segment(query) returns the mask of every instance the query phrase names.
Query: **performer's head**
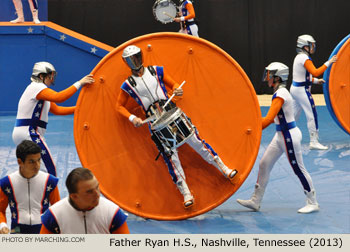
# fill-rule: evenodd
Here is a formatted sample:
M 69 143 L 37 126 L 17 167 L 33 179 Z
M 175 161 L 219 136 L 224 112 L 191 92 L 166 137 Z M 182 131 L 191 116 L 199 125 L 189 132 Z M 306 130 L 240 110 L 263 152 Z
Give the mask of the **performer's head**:
M 278 62 L 274 62 L 272 63 L 271 63 L 266 67 L 265 68 L 263 76 L 263 81 L 267 81 L 269 86 L 269 87 L 273 87 L 275 91 L 280 85 L 286 85 L 288 79 L 289 73 L 289 69 L 285 64 Z
M 143 68 L 143 59 L 142 50 L 138 47 L 134 45 L 130 45 L 125 48 L 123 52 L 122 57 L 124 61 L 132 71 L 136 71 L 137 72 Z
M 53 65 L 48 62 L 38 62 L 34 64 L 33 70 L 31 78 L 32 81 L 37 82 L 43 83 L 47 85 L 48 86 L 54 85 L 54 83 L 57 73 Z
M 89 169 L 80 167 L 75 169 L 70 172 L 66 179 L 66 186 L 69 194 L 69 198 L 71 203 L 76 209 L 84 211 L 88 211 L 94 208 L 99 204 L 100 194 L 99 183 L 93 174 Z
M 17 162 L 19 166 L 19 171 L 22 176 L 28 179 L 33 177 L 38 173 L 40 169 L 41 157 L 41 149 L 39 145 L 32 141 L 28 140 L 24 140 L 17 146 L 16 151 Z
M 305 52 L 308 54 L 314 54 L 316 50 L 316 42 L 312 36 L 310 35 L 304 34 L 306 35 L 300 35 L 297 40 L 297 52 Z

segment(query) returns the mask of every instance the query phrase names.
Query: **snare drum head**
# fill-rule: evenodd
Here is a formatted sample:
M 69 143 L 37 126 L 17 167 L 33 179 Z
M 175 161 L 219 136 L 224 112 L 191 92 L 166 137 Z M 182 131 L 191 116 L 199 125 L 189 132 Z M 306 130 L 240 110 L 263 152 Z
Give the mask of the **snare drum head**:
M 116 48 L 101 60 L 92 72 L 96 82 L 81 90 L 74 115 L 74 134 L 77 151 L 82 165 L 92 170 L 99 181 L 102 193 L 128 212 L 147 218 L 162 220 L 176 220 L 189 218 L 206 212 L 220 205 L 233 195 L 247 178 L 255 162 L 259 150 L 261 135 L 261 114 L 259 104 L 253 86 L 245 73 L 236 61 L 219 47 L 203 39 L 178 33 L 166 33 L 149 34 L 133 39 Z M 136 128 L 125 118 L 116 112 L 115 105 L 122 84 L 130 74 L 130 70 L 122 60 L 123 48 L 132 44 L 143 49 L 144 65 L 153 65 L 164 66 L 166 73 L 179 83 L 186 79 L 183 98 L 176 101 L 177 106 L 189 117 L 198 130 L 201 138 L 211 145 L 228 167 L 237 169 L 238 173 L 231 184 L 214 166 L 208 164 L 193 150 L 186 144 L 179 147 L 178 152 L 188 185 L 195 198 L 195 204 L 186 210 L 183 206 L 183 198 L 173 182 L 162 157 L 155 161 L 158 151 L 151 139 L 147 125 Z M 145 119 L 144 114 L 133 99 L 129 98 L 126 108 L 133 114 Z
M 335 121 L 346 133 L 350 135 L 350 34 L 339 43 L 331 54 L 330 59 L 333 55 L 337 55 L 337 61 L 328 68 L 324 74 L 324 78 L 326 82 L 324 86 L 324 92 L 326 104 L 329 111 L 331 115 Z
M 176 17 L 177 12 L 177 8 L 175 4 L 172 1 L 168 0 L 159 0 L 155 2 L 153 6 L 153 13 L 156 19 L 157 20 L 164 24 L 173 22 L 173 17 Z

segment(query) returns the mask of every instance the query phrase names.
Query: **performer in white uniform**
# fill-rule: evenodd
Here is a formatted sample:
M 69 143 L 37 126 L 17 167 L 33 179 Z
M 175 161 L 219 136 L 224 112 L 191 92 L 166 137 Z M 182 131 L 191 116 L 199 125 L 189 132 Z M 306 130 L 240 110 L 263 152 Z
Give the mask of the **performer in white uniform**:
M 142 52 L 140 48 L 132 45 L 125 48 L 123 55 L 123 59 L 131 69 L 132 74 L 121 86 L 122 91 L 119 95 L 116 107 L 119 113 L 130 120 L 135 127 L 142 126 L 142 119 L 131 114 L 125 107 L 130 96 L 135 99 L 145 112 L 147 117 L 153 115 L 152 110 L 156 110 L 165 104 L 168 99 L 167 91 L 165 85 L 171 89 L 176 96 L 182 96 L 183 90 L 179 86 L 169 75 L 165 74 L 163 67 L 155 66 L 143 67 Z M 177 149 L 167 150 L 152 132 L 152 139 L 158 148 L 168 167 L 169 172 L 174 182 L 181 193 L 184 197 L 184 206 L 189 207 L 194 203 L 194 199 L 187 185 L 184 172 L 179 159 Z M 229 169 L 222 161 L 210 145 L 200 138 L 197 131 L 190 137 L 186 143 L 192 147 L 204 160 L 213 165 L 223 173 L 227 178 L 232 179 L 236 173 L 236 170 Z M 167 111 L 176 105 L 170 102 L 165 109 Z
M 173 21 L 180 23 L 181 25 L 179 32 L 199 37 L 198 32 L 198 27 L 195 21 L 195 13 L 193 5 L 191 1 L 187 0 L 180 0 L 179 13 L 180 17 L 176 17 Z
M 85 168 L 76 168 L 67 176 L 66 185 L 69 193 L 69 197 L 63 199 L 52 206 L 42 215 L 42 228 L 40 232 L 42 234 L 124 234 L 129 233 L 129 230 L 126 221 L 127 216 L 117 205 L 105 198 L 100 198 L 99 183 L 91 171 Z
M 285 152 L 288 158 L 289 162 L 302 185 L 307 198 L 307 205 L 297 211 L 300 213 L 309 213 L 320 210 L 316 199 L 316 195 L 311 178 L 304 165 L 302 156 L 301 143 L 302 135 L 294 120 L 293 100 L 290 94 L 286 88 L 286 83 L 288 79 L 289 71 L 287 66 L 278 62 L 274 62 L 265 68 L 263 80 L 268 81 L 268 85 L 274 88 L 275 92 L 272 99 L 272 104 L 266 117 L 262 121 L 262 128 L 264 129 L 274 121 L 276 125 L 276 133 L 266 150 L 259 164 L 259 172 L 254 192 L 250 200 L 245 200 L 237 199 L 238 203 L 248 208 L 258 211 L 269 179 L 270 173 L 275 163 L 281 155 Z
M 323 84 L 325 80 L 315 78 L 322 74 L 337 58 L 334 56 L 328 61 L 323 64 L 320 68 L 316 69 L 310 57 L 310 55 L 315 53 L 316 47 L 316 42 L 311 35 L 300 35 L 297 40 L 297 55 L 294 60 L 293 67 L 293 80 L 290 92 L 295 101 L 294 108 L 296 121 L 299 117 L 302 108 L 307 118 L 307 125 L 310 136 L 310 149 L 316 149 L 325 150 L 329 148 L 319 143 L 318 138 L 318 122 L 316 108 L 311 92 L 311 84 Z
M 41 151 L 40 147 L 35 143 L 29 140 L 25 140 L 17 146 L 16 153 L 17 159 L 19 166 L 19 170 L 5 177 L 0 180 L 0 234 L 9 232 L 6 219 L 6 209 L 9 205 L 11 213 L 11 233 L 39 234 L 41 227 L 41 214 L 51 205 L 60 200 L 60 197 L 57 185 L 58 179 L 50 174 L 39 171 L 40 167 Z
M 42 160 L 44 164 L 41 169 L 55 176 L 56 176 L 56 168 L 49 149 L 43 136 L 46 131 L 46 126 L 48 122 L 48 112 L 58 115 L 74 114 L 75 107 L 65 107 L 57 106 L 55 102 L 63 102 L 69 98 L 84 85 L 94 82 L 94 80 L 90 74 L 86 76 L 68 88 L 60 92 L 56 92 L 48 87 L 54 84 L 56 73 L 56 71 L 52 64 L 45 62 L 39 62 L 34 65 L 31 81 L 32 80 L 31 84 L 27 86 L 19 101 L 15 126 L 13 132 L 12 137 L 16 146 L 25 139 L 35 141 L 42 148 Z
M 13 23 L 20 23 L 25 21 L 24 18 L 23 9 L 22 0 L 13 0 L 13 3 L 15 7 L 18 18 L 9 22 Z M 38 17 L 38 4 L 37 0 L 28 0 L 29 5 L 32 13 L 33 21 L 34 23 L 39 24 L 40 22 L 40 21 Z

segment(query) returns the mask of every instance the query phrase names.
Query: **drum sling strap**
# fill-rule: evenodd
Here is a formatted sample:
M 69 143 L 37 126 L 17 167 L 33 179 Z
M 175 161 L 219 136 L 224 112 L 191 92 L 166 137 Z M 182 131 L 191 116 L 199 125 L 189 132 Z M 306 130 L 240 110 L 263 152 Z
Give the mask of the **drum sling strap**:
M 131 76 L 130 76 L 126 79 L 128 79 L 128 81 L 132 87 L 136 87 L 137 84 L 136 83 L 135 79 Z M 152 66 L 148 66 L 147 68 L 152 75 L 152 76 L 156 77 L 156 73 L 153 67 Z

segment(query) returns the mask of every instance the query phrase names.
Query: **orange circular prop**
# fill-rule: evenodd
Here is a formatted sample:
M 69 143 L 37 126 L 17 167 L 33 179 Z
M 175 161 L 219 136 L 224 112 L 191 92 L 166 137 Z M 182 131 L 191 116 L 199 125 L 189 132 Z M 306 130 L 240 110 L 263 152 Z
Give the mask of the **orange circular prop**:
M 99 181 L 102 193 L 125 210 L 142 217 L 163 220 L 176 220 L 189 218 L 206 212 L 216 207 L 225 201 L 241 186 L 253 167 L 259 148 L 261 136 L 261 112 L 253 86 L 241 67 L 224 51 L 208 41 L 191 36 L 175 33 L 155 33 L 133 39 L 112 50 L 92 71 L 96 83 L 83 89 L 78 100 L 74 120 L 74 134 L 77 151 L 83 166 L 91 169 Z M 195 198 L 195 204 L 190 208 L 183 208 L 183 198 L 173 182 L 163 159 L 155 161 L 158 151 L 150 137 L 150 133 L 146 125 L 136 128 L 126 119 L 116 112 L 115 105 L 122 84 L 131 73 L 121 57 L 123 49 L 132 43 L 143 50 L 144 66 L 151 65 L 164 66 L 165 71 L 179 83 L 186 79 L 183 98 L 175 102 L 190 117 L 203 139 L 210 144 L 228 166 L 237 169 L 238 173 L 231 184 L 215 167 L 208 164 L 194 151 L 184 143 L 179 149 L 179 156 L 187 178 L 187 182 Z M 126 109 L 142 118 L 146 117 L 133 99 L 129 99 Z
M 342 45 L 337 54 L 337 62 L 332 65 L 329 76 L 328 89 L 330 102 L 334 113 L 339 123 L 344 130 L 350 135 L 350 36 L 348 36 L 346 42 Z

